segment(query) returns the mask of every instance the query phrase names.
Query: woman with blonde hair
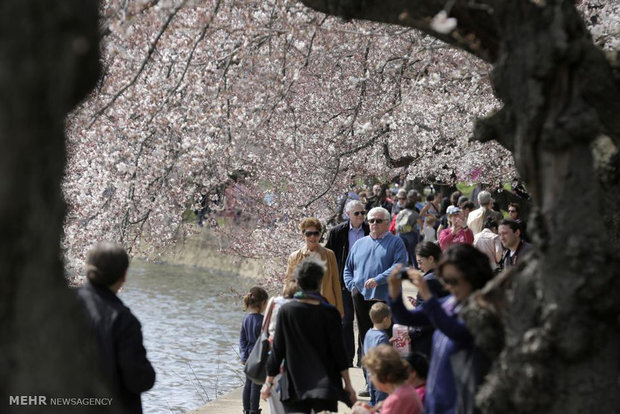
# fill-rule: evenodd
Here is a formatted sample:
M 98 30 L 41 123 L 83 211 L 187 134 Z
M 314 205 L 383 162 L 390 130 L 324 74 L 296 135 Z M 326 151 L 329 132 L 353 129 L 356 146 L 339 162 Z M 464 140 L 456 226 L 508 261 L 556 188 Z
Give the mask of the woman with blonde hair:
M 326 267 L 325 274 L 320 289 L 320 293 L 328 302 L 336 307 L 342 317 L 344 314 L 341 286 L 339 280 L 338 268 L 336 258 L 333 251 L 322 246 L 319 242 L 323 229 L 321 222 L 315 218 L 311 217 L 303 219 L 299 226 L 305 242 L 304 246 L 294 252 L 289 256 L 288 261 L 285 282 L 290 281 L 293 276 L 293 272 L 297 265 L 307 258 L 312 256 L 324 262 Z

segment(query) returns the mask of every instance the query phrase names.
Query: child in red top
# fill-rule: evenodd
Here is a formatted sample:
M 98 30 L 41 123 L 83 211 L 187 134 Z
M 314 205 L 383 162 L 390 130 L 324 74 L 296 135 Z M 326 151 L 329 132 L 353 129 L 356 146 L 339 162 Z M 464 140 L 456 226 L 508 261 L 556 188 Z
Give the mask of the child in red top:
M 409 365 L 399 354 L 394 348 L 388 345 L 382 344 L 370 349 L 363 359 L 362 362 L 376 388 L 390 395 L 383 402 L 381 410 L 381 414 L 422 414 L 423 410 L 420 398 L 414 387 L 407 382 L 409 375 Z M 375 412 L 378 407 L 370 408 L 363 407 L 370 412 Z M 357 402 L 358 407 L 364 405 Z

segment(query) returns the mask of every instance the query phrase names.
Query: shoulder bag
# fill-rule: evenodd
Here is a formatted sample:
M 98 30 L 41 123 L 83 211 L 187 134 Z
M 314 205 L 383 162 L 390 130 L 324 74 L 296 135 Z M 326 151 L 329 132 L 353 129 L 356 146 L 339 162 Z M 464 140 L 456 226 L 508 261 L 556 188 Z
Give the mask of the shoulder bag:
M 264 320 L 260 336 L 257 340 L 248 358 L 244 367 L 244 372 L 248 378 L 256 384 L 260 385 L 264 383 L 266 378 L 266 366 L 270 347 L 269 340 L 269 334 L 268 329 L 272 312 L 275 302 L 271 301 L 267 314 Z

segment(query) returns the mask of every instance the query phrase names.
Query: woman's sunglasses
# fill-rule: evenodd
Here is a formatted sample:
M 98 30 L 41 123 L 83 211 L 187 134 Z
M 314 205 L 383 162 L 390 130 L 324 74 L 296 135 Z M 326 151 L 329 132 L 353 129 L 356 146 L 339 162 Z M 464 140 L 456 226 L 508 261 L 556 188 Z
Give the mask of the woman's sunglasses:
M 320 234 L 320 232 L 318 231 L 305 231 L 304 234 L 307 237 L 315 236 L 319 236 Z
M 363 211 L 358 211 L 351 213 L 355 216 L 364 215 L 366 215 L 366 211 L 362 210 Z
M 460 279 L 456 278 L 440 278 L 441 281 L 446 285 L 451 286 L 455 286 L 459 284 L 460 283 Z

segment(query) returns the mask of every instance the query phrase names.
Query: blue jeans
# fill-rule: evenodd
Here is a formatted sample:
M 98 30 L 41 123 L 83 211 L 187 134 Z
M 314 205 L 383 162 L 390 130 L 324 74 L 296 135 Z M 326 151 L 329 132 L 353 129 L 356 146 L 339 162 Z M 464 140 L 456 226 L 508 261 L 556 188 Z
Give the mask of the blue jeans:
M 243 411 L 255 411 L 259 410 L 259 404 L 261 385 L 256 384 L 247 377 L 245 382 L 242 396 L 243 400 Z
M 342 288 L 342 293 L 343 305 L 344 311 L 344 315 L 342 319 L 343 337 L 347 358 L 348 366 L 352 367 L 355 354 L 354 327 L 354 315 L 355 315 L 352 297 L 350 292 L 346 288 Z

